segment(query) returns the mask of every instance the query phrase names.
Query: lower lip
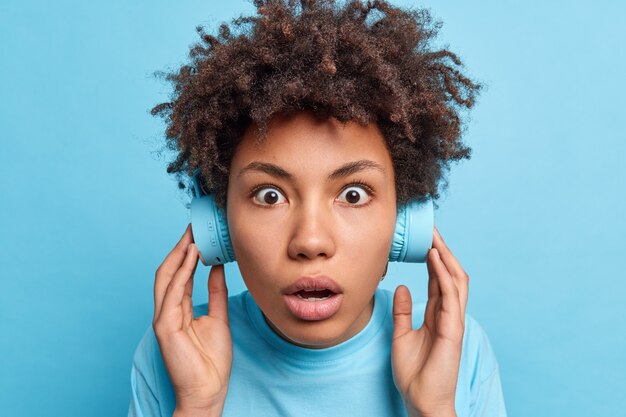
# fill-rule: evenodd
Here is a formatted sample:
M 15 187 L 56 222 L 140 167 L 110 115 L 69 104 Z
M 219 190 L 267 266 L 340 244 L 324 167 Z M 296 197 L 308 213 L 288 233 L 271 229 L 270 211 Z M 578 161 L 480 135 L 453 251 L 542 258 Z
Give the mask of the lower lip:
M 327 299 L 315 301 L 307 301 L 300 298 L 294 294 L 289 295 L 285 295 L 285 303 L 288 309 L 296 316 L 301 319 L 313 321 L 326 319 L 334 315 L 339 309 L 341 305 L 343 297 L 343 294 L 334 294 Z

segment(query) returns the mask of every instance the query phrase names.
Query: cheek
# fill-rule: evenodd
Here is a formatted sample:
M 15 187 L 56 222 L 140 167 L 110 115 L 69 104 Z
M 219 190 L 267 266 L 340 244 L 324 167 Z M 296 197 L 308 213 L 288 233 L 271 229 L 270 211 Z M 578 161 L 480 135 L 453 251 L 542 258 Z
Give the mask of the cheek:
M 383 214 L 381 213 L 378 221 L 371 221 L 363 227 L 360 232 L 352 234 L 353 238 L 345 247 L 345 251 L 347 256 L 346 262 L 349 269 L 353 271 L 353 281 L 361 284 L 352 288 L 355 292 L 368 299 L 373 291 L 377 288 L 380 282 L 380 278 L 384 272 L 385 265 L 388 260 L 395 227 L 395 211 L 390 215 L 389 213 Z
M 350 218 L 345 218 L 340 224 L 337 235 L 341 240 L 344 251 L 349 252 L 353 255 L 356 254 L 361 261 L 368 261 L 367 256 L 375 256 L 374 262 L 380 262 L 380 258 L 388 257 L 395 227 L 395 207 L 384 206 L 382 210 L 365 211 L 357 216 L 352 215 Z
M 233 247 L 238 264 L 244 278 L 253 274 L 259 278 L 268 274 L 272 271 L 278 258 L 277 254 L 281 251 L 280 243 L 282 240 L 276 235 L 276 231 L 265 225 L 252 221 L 239 221 L 229 226 Z

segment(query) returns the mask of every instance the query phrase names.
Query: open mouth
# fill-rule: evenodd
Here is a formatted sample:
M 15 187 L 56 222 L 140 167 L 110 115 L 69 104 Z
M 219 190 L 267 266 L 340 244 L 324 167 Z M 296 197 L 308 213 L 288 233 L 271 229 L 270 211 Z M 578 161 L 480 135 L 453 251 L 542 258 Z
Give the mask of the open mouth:
M 323 289 L 319 290 L 315 289 L 316 290 L 301 290 L 295 293 L 296 296 L 301 299 L 307 301 L 317 301 L 324 300 L 331 297 L 335 293 L 328 289 Z
M 343 288 L 335 281 L 327 276 L 320 275 L 316 276 L 304 276 L 294 282 L 283 290 L 285 306 L 295 316 L 303 320 L 322 320 L 330 318 L 340 309 L 343 298 Z

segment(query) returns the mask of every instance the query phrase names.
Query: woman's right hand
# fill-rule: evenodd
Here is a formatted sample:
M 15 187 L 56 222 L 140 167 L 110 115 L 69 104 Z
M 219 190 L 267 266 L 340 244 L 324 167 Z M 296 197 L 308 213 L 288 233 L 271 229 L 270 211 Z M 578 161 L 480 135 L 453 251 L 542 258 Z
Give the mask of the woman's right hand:
M 176 410 L 192 414 L 218 410 L 220 415 L 226 397 L 232 362 L 232 343 L 228 315 L 228 291 L 226 286 L 223 265 L 212 266 L 208 281 L 209 301 L 208 314 L 194 319 L 192 302 L 193 278 L 198 260 L 198 250 L 193 240 L 190 224 L 181 239 L 156 271 L 154 294 L 155 309 L 153 323 L 153 327 L 167 371 L 176 394 Z

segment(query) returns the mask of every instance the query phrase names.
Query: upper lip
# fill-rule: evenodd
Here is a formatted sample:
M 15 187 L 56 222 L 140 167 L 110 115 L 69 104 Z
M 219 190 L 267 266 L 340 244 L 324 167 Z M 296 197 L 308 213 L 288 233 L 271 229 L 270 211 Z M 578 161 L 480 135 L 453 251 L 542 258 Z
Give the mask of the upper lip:
M 327 289 L 335 293 L 342 293 L 343 291 L 342 287 L 328 276 L 319 275 L 317 276 L 304 276 L 300 278 L 295 282 L 283 290 L 283 293 L 287 295 L 293 294 L 302 290 L 322 290 Z

